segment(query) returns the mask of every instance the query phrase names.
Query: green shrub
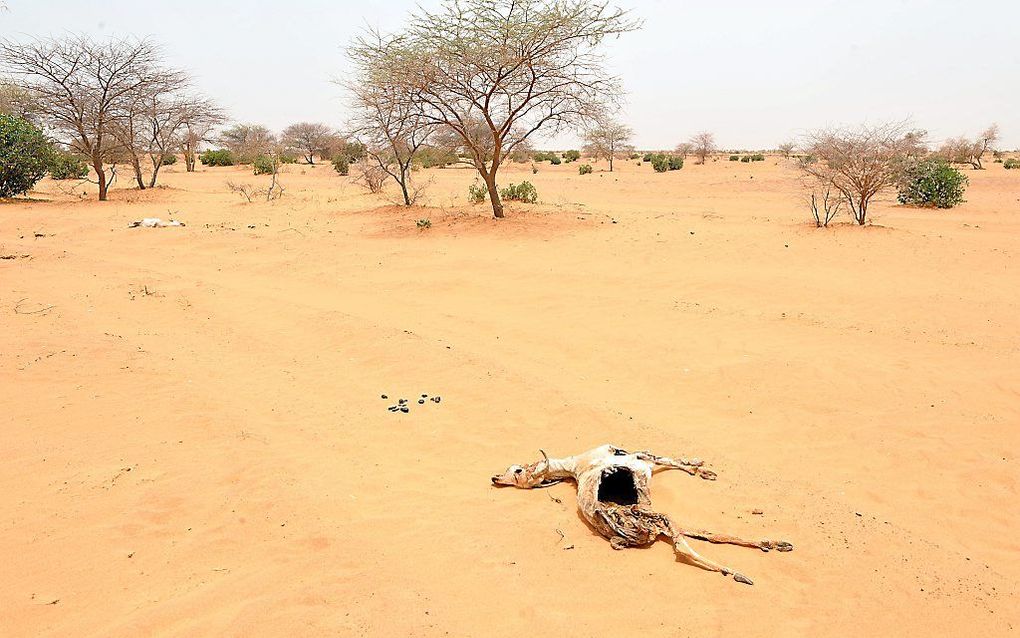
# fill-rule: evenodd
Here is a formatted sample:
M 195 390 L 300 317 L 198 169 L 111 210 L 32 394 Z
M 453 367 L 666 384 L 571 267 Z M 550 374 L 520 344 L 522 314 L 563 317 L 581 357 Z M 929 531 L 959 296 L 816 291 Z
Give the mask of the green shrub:
M 576 150 L 568 150 L 563 153 L 563 160 L 568 163 L 579 160 L 581 156 L 580 152 Z
M 424 168 L 430 168 L 437 167 L 442 168 L 456 163 L 458 160 L 457 154 L 448 149 L 426 146 L 419 149 L 414 156 L 414 162 Z
M 488 196 L 488 191 L 485 185 L 476 181 L 471 185 L 469 186 L 468 199 L 470 203 L 477 204 L 484 202 Z
M 7 198 L 22 194 L 28 191 L 41 179 L 45 176 L 50 167 L 52 148 L 42 131 L 23 119 L 15 116 L 0 114 L 0 198 Z
M 426 218 L 416 220 L 416 226 L 419 230 L 423 230 L 431 228 L 431 220 Z
M 678 156 L 669 156 L 667 160 L 669 170 L 679 170 L 683 168 L 684 162 L 683 158 Z
M 296 164 L 298 161 L 298 156 L 286 153 L 282 153 L 278 155 L 277 159 L 280 164 Z
M 537 190 L 530 182 L 525 181 L 517 185 L 511 183 L 500 191 L 500 195 L 502 199 L 510 201 L 519 201 L 527 203 L 536 203 L 538 199 Z
M 750 156 L 750 161 L 753 162 L 763 161 L 765 160 L 765 156 L 761 153 L 757 153 Z
M 162 160 L 162 165 L 167 166 L 175 164 L 178 160 L 177 155 L 172 153 L 168 153 L 163 155 Z
M 579 166 L 579 174 L 582 175 L 591 174 L 593 171 L 592 165 L 585 164 Z
M 629 155 L 629 159 L 631 160 L 635 160 L 639 158 L 641 156 L 637 153 L 632 153 Z
M 903 204 L 941 208 L 950 208 L 962 202 L 968 179 L 958 170 L 952 167 L 946 159 L 938 157 L 929 157 L 914 162 L 905 169 L 899 185 L 898 201 Z
M 198 156 L 203 165 L 212 166 L 233 166 L 236 162 L 233 154 L 230 150 L 224 149 L 218 150 L 209 150 L 205 151 Z
M 50 158 L 49 173 L 52 178 L 58 180 L 68 180 L 73 179 L 80 180 L 85 179 L 88 175 L 88 164 L 82 156 L 69 152 L 61 150 L 54 150 Z
M 741 159 L 739 155 L 730 155 L 729 157 L 729 161 L 734 162 L 738 161 Z
M 666 156 L 661 154 L 657 154 L 652 156 L 651 161 L 653 168 L 656 172 L 665 172 L 669 170 L 669 161 Z
M 654 155 L 651 153 L 645 153 L 643 157 L 643 162 L 651 162 L 653 159 Z
M 549 160 L 552 165 L 560 165 L 561 161 L 560 157 L 555 154 L 551 154 Z
M 749 156 L 745 155 L 740 158 L 741 163 L 747 163 L 751 162 L 751 156 Z
M 333 157 L 332 164 L 337 173 L 342 176 L 349 176 L 350 158 L 346 155 L 340 154 Z
M 276 169 L 276 163 L 273 157 L 265 155 L 259 155 L 254 159 L 252 164 L 254 175 L 262 175 L 273 174 Z
M 1020 159 L 1014 158 L 1007 158 L 1003 163 L 1003 168 L 1008 170 L 1011 169 L 1020 169 Z

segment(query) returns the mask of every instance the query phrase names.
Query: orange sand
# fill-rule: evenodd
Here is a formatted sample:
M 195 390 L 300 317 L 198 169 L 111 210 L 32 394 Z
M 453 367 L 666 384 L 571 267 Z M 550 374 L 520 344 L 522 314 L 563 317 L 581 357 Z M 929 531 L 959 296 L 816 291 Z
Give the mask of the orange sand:
M 5 437 L 0 450 L 0 636 L 845 636 L 1009 635 L 1018 628 L 1020 383 L 1020 171 L 969 171 L 968 203 L 949 212 L 902 208 L 887 197 L 874 208 L 874 227 L 812 228 L 793 169 L 773 158 L 753 165 L 721 161 L 662 175 L 623 161 L 615 174 L 577 175 L 575 165 L 510 168 L 502 181 L 533 180 L 544 204 L 516 207 L 499 223 L 465 202 L 469 170 L 429 170 L 431 209 L 403 210 L 337 176 L 328 166 L 286 168 L 284 200 L 248 205 L 226 190 L 226 179 L 257 181 L 242 169 L 167 170 L 164 190 L 130 191 L 124 175 L 110 202 L 81 201 L 47 180 L 33 196 L 47 201 L 0 203 L 0 253 L 31 257 L 0 261 L 0 393 Z M 576 516 L 571 484 L 540 491 L 496 490 L 487 478 L 510 463 L 577 453 L 604 442 L 705 458 L 720 475 L 715 484 L 668 472 L 653 481 L 654 504 L 688 526 L 795 543 L 791 555 L 694 543 L 754 579 L 752 588 L 674 561 L 669 545 L 616 552 Z M 379 394 L 410 398 L 440 393 L 444 401 L 393 416 Z M 187 228 L 126 229 L 129 220 L 174 214 Z

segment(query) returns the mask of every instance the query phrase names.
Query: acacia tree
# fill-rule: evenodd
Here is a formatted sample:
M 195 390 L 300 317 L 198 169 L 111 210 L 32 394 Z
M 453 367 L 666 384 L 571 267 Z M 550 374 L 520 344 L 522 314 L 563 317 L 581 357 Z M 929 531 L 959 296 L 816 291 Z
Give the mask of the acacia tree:
M 270 153 L 277 146 L 277 138 L 269 129 L 264 126 L 256 124 L 237 124 L 220 133 L 220 140 L 237 158 L 239 162 L 245 164 L 253 162 L 258 156 Z
M 873 197 L 883 190 L 896 184 L 905 160 L 917 150 L 919 141 L 923 135 L 918 131 L 909 130 L 905 123 L 888 123 L 871 126 L 821 129 L 808 133 L 803 146 L 808 156 L 800 163 L 803 170 L 824 188 L 832 187 L 840 193 L 854 220 L 861 226 L 867 222 L 869 206 Z
M 584 135 L 584 152 L 596 160 L 607 159 L 609 164 L 609 171 L 613 173 L 613 163 L 617 152 L 625 152 L 632 149 L 629 143 L 633 136 L 632 128 L 601 115 L 597 120 L 596 126 L 586 131 Z
M 976 170 L 983 170 L 982 157 L 989 149 L 994 150 L 999 138 L 999 128 L 997 124 L 991 124 L 977 139 L 971 140 L 963 136 L 949 139 L 940 147 L 939 152 L 946 160 L 954 163 L 969 164 Z
M 189 162 L 189 150 L 191 155 L 190 160 L 191 172 L 194 167 L 194 149 L 190 140 L 191 124 L 196 121 L 210 122 L 223 119 L 219 107 L 209 100 L 199 96 L 185 94 L 157 96 L 151 103 L 147 115 L 149 146 L 148 154 L 151 165 L 150 189 L 156 185 L 158 174 L 167 157 L 180 151 L 184 151 L 186 166 Z
M 791 142 L 784 142 L 786 143 L 779 144 L 777 148 L 781 156 L 788 159 L 795 150 L 795 144 Z
M 682 142 L 675 147 L 674 152 L 676 155 L 683 159 L 686 159 L 687 155 L 693 152 L 693 145 L 689 142 Z
M 62 39 L 41 39 L 22 44 L 6 41 L 0 44 L 0 65 L 18 77 L 18 83 L 38 105 L 40 118 L 47 127 L 63 137 L 73 150 L 89 158 L 97 177 L 100 201 L 107 200 L 109 186 L 115 176 L 115 165 L 125 147 L 115 132 L 124 124 L 139 93 L 159 80 L 162 74 L 159 48 L 145 40 L 118 40 L 96 41 L 86 36 L 72 36 Z M 114 164 L 114 169 L 107 173 L 106 164 Z
M 286 147 L 301 152 L 304 156 L 308 164 L 312 165 L 316 154 L 323 156 L 337 137 L 336 131 L 327 125 L 320 123 L 301 122 L 292 125 L 283 130 L 281 141 Z
M 605 38 L 635 30 L 640 24 L 629 18 L 627 12 L 589 0 L 446 0 L 436 12 L 421 10 L 403 31 L 393 35 L 370 33 L 356 39 L 352 49 L 369 58 L 381 85 L 391 86 L 426 122 L 447 128 L 460 138 L 463 147 L 486 185 L 495 218 L 504 216 L 496 179 L 501 164 L 520 145 L 539 131 L 552 132 L 565 125 L 574 126 L 591 120 L 601 104 L 616 104 L 621 92 L 618 80 L 609 74 L 597 49 Z M 477 124 L 482 123 L 484 135 L 476 135 Z
M 716 151 L 716 145 L 713 134 L 709 132 L 701 132 L 691 137 L 688 142 L 690 145 L 690 150 L 698 159 L 698 164 L 705 164 L 707 157 Z
M 183 120 L 183 129 L 181 133 L 180 148 L 185 160 L 186 172 L 194 172 L 196 167 L 196 157 L 199 146 L 204 143 L 214 141 L 213 130 L 227 120 L 221 108 L 211 102 L 196 98 L 194 102 L 188 106 L 186 115 Z

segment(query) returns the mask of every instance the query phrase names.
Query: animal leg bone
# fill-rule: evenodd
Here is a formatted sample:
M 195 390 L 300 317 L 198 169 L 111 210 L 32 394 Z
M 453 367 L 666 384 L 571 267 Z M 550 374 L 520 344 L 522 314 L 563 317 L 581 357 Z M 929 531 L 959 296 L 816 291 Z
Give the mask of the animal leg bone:
M 729 544 L 758 549 L 766 552 L 773 550 L 784 552 L 792 551 L 794 546 L 790 543 L 785 541 L 772 541 L 768 540 L 754 541 L 742 539 L 738 537 L 701 530 L 689 530 L 683 529 L 679 533 L 686 537 L 710 542 L 716 544 Z
M 646 451 L 634 452 L 638 459 L 654 464 L 655 469 L 679 469 L 688 473 L 693 476 L 699 476 L 703 479 L 708 480 L 714 480 L 718 477 L 715 472 L 702 467 L 704 463 L 701 459 L 696 458 L 689 460 L 685 458 L 673 459 L 669 457 L 659 456 Z
M 745 576 L 728 567 L 704 557 L 697 553 L 689 544 L 682 533 L 675 535 L 672 539 L 675 552 L 687 562 L 703 569 L 721 573 L 725 576 L 732 575 L 735 581 L 753 586 L 753 582 Z

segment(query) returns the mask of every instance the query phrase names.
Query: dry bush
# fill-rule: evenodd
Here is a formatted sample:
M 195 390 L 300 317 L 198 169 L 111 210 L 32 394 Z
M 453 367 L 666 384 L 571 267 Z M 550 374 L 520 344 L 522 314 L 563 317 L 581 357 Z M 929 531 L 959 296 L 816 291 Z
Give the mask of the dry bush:
M 854 220 L 861 226 L 867 222 L 869 206 L 873 197 L 883 190 L 896 184 L 905 161 L 917 148 L 920 132 L 909 129 L 904 122 L 849 128 L 831 128 L 817 130 L 807 134 L 804 145 L 807 155 L 800 165 L 803 171 L 826 187 L 831 187 L 840 193 Z
M 690 152 L 694 154 L 698 159 L 698 163 L 703 165 L 706 161 L 707 157 L 716 151 L 716 145 L 713 134 L 709 132 L 701 132 L 691 137 L 688 142 L 690 145 Z
M 366 162 L 361 162 L 355 165 L 355 171 L 356 173 L 354 181 L 364 186 L 373 194 L 377 194 L 382 191 L 386 181 L 390 176 L 388 172 L 377 164 L 373 164 Z

